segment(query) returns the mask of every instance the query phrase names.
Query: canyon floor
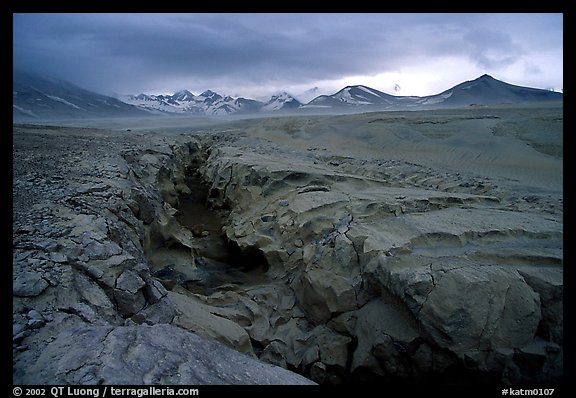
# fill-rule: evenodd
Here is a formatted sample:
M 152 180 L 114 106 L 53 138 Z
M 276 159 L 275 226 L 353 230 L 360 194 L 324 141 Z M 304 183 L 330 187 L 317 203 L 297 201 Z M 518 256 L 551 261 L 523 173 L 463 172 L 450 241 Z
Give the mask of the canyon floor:
M 13 128 L 13 378 L 14 384 L 355 384 L 374 382 L 429 385 L 558 385 L 563 378 L 563 106 L 557 103 L 479 107 L 455 110 L 368 113 L 342 116 L 293 116 L 225 121 L 213 119 L 165 118 L 61 122 L 57 125 L 15 124 Z

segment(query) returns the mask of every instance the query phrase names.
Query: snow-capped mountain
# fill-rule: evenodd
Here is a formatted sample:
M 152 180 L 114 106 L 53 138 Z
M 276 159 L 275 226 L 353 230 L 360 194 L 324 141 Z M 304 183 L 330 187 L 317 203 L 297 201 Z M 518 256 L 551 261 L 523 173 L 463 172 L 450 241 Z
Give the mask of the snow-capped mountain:
M 512 85 L 498 80 L 488 75 L 484 75 L 474 80 L 464 82 L 438 94 L 423 97 L 409 96 L 394 96 L 363 85 L 348 86 L 331 95 L 321 95 L 304 104 L 285 91 L 275 95 L 267 102 L 239 97 L 224 96 L 208 89 L 197 96 L 188 90 L 181 90 L 171 95 L 158 95 L 144 94 L 119 96 L 115 98 L 102 95 L 83 89 L 65 81 L 14 71 L 13 78 L 13 120 L 31 120 L 128 116 L 148 116 L 152 114 L 206 116 L 216 116 L 276 113 L 331 113 L 338 112 L 345 113 L 390 110 L 409 110 L 443 108 L 454 108 L 472 105 L 485 105 L 489 104 L 555 100 L 563 100 L 563 93 L 546 90 Z
M 195 97 L 192 93 L 187 90 L 181 90 L 172 95 L 171 98 L 174 101 L 192 101 Z
M 177 113 L 175 107 L 179 104 L 171 99 L 171 96 L 138 94 L 140 95 L 130 95 L 118 96 L 119 100 L 154 114 L 165 113 Z
M 141 94 L 137 96 L 129 96 L 122 98 L 125 102 L 155 113 L 166 113 L 196 115 L 220 115 L 281 112 L 356 112 L 385 110 L 426 109 L 468 106 L 474 104 L 480 105 L 500 103 L 554 100 L 561 100 L 564 94 L 551 91 L 512 85 L 498 80 L 488 75 L 483 75 L 476 79 L 462 83 L 438 94 L 423 97 L 413 96 L 396 96 L 362 85 L 348 86 L 331 95 L 320 95 L 305 104 L 293 96 L 285 92 L 274 95 L 266 102 L 220 95 L 214 91 L 208 90 L 197 96 L 185 89 L 170 96 Z M 315 88 L 306 92 L 318 91 Z
M 336 107 L 345 106 L 352 106 L 356 107 L 361 106 L 367 106 L 382 105 L 387 106 L 394 105 L 398 97 L 361 85 L 355 86 L 348 86 L 332 95 L 322 95 L 310 101 L 307 105 Z
M 35 120 L 48 120 L 78 118 L 112 117 L 145 116 L 149 113 L 111 97 L 98 94 L 84 89 L 65 81 L 15 70 L 13 74 L 13 117 L 14 121 Z
M 253 113 L 258 112 L 263 104 L 262 102 L 244 98 L 235 98 L 228 96 L 223 96 L 211 90 L 207 90 L 199 95 L 195 95 L 187 90 L 181 90 L 171 95 L 150 95 L 144 94 L 119 96 L 122 101 L 153 113 L 177 114 L 188 115 L 226 115 L 238 113 Z
M 264 112 L 277 111 L 293 110 L 303 106 L 301 102 L 287 92 L 282 92 L 272 96 L 270 100 L 260 108 Z

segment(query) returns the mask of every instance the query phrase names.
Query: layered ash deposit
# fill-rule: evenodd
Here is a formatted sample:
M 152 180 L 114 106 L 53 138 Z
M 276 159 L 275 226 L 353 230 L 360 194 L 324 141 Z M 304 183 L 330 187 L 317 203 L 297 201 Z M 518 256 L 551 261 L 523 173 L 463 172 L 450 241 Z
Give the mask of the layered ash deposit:
M 67 383 L 72 384 L 334 384 L 382 381 L 397 383 L 454 383 L 557 384 L 563 377 L 563 233 L 561 142 L 538 145 L 533 135 L 521 141 L 505 115 L 514 113 L 494 110 L 488 117 L 459 117 L 431 114 L 397 115 L 270 119 L 237 123 L 234 128 L 191 133 L 146 133 L 40 126 L 14 125 L 13 230 L 13 381 L 17 384 Z M 454 134 L 462 128 L 471 130 L 485 146 L 463 146 Z M 497 158 L 499 144 L 519 149 L 514 158 Z M 527 156 L 543 172 L 526 170 Z M 476 151 L 476 160 L 454 160 Z

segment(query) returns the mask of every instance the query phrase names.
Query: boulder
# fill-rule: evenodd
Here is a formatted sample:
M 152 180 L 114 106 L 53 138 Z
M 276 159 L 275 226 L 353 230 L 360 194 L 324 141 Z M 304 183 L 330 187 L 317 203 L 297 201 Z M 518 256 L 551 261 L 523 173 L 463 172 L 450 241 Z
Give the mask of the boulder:
M 146 284 L 142 278 L 135 272 L 130 270 L 126 270 L 117 278 L 116 283 L 116 289 L 125 291 L 129 293 L 134 294 L 142 288 Z
M 444 269 L 440 272 L 435 273 L 435 285 L 418 314 L 419 319 L 425 332 L 438 346 L 447 348 L 460 355 L 467 351 L 488 350 L 499 348 L 518 348 L 528 343 L 534 338 L 541 318 L 540 309 L 540 297 L 524 281 L 522 277 L 514 270 L 498 267 L 481 267 L 472 266 L 453 269 Z M 453 299 L 459 297 L 458 301 Z
M 86 245 L 84 249 L 84 253 L 89 259 L 94 260 L 104 260 L 116 255 L 122 254 L 122 248 L 115 243 L 110 241 L 107 241 L 103 243 L 96 241 L 92 241 Z

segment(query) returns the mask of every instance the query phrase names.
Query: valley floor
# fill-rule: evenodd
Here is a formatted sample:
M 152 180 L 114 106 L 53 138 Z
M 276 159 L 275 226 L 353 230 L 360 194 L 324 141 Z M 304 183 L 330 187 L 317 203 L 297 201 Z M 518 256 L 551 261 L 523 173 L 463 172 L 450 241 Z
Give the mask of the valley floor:
M 523 106 L 475 107 L 458 110 L 365 113 L 356 115 L 283 117 L 240 120 L 169 120 L 164 127 L 158 120 L 103 120 L 63 126 L 13 125 L 13 383 L 18 384 L 307 384 L 355 384 L 373 381 L 406 384 L 446 384 L 559 385 L 563 379 L 563 107 Z

